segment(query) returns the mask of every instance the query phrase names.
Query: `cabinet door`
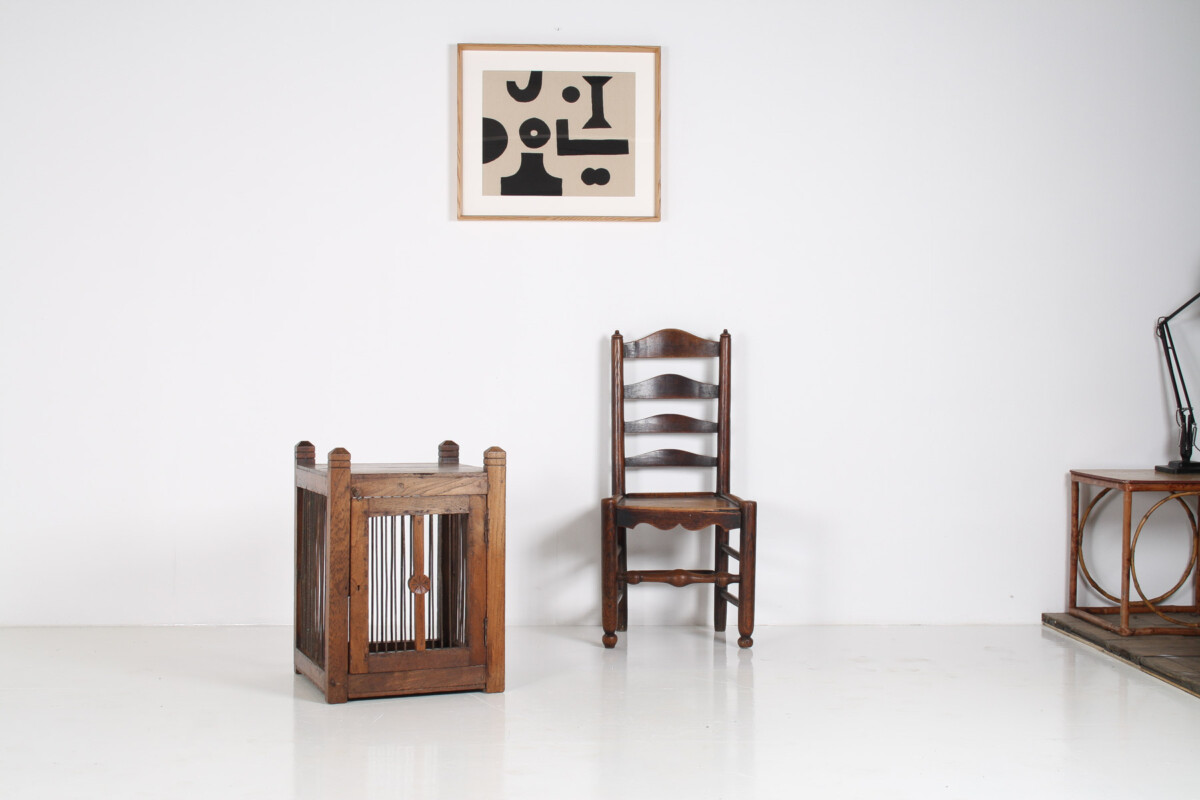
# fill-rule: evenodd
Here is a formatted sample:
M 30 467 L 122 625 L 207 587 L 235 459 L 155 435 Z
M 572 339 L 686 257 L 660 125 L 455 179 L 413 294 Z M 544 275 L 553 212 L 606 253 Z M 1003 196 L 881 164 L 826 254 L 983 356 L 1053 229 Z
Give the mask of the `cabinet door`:
M 352 500 L 350 608 L 350 674 L 407 673 L 401 681 L 379 681 L 381 693 L 386 682 L 391 693 L 433 691 L 472 687 L 485 681 L 485 644 L 486 580 L 484 530 L 485 495 L 460 495 L 428 498 L 365 498 Z

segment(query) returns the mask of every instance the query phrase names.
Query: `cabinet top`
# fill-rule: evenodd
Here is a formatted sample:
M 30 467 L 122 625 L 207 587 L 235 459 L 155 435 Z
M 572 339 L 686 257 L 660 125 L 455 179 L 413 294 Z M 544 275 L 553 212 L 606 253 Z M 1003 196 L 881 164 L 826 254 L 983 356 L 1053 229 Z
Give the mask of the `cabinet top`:
M 427 463 L 353 463 L 349 465 L 351 475 L 444 475 L 477 474 L 485 472 L 483 467 L 455 463 L 451 464 Z M 297 465 L 296 470 L 327 476 L 328 472 L 328 464 L 316 464 L 311 466 Z

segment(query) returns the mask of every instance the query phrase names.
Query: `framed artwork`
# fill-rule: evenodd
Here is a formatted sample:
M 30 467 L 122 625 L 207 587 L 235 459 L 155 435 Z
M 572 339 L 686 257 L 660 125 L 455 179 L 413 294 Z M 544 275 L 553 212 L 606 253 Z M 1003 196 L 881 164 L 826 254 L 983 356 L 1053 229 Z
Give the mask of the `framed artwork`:
M 660 47 L 458 44 L 458 219 L 660 220 Z

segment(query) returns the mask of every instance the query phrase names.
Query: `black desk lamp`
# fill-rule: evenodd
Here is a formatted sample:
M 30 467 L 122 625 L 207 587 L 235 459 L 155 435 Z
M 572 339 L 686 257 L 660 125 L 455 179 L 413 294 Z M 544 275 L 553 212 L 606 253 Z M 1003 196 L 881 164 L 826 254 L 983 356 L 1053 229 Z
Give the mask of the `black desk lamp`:
M 1169 315 L 1158 319 L 1156 328 L 1156 332 L 1161 341 L 1163 351 L 1173 388 L 1176 406 L 1176 419 L 1180 428 L 1179 449 L 1180 459 L 1171 461 L 1166 465 L 1155 466 L 1156 471 L 1166 473 L 1200 473 L 1200 462 L 1191 461 L 1191 456 L 1196 437 L 1196 425 L 1190 399 L 1176 352 L 1169 326 L 1170 321 L 1200 297 L 1198 293 Z

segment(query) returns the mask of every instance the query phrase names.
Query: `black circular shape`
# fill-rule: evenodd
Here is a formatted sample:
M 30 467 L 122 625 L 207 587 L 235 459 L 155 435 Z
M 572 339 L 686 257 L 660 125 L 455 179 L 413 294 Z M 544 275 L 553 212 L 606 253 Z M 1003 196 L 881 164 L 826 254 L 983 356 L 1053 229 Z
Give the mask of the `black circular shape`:
M 586 185 L 605 185 L 610 181 L 611 176 L 608 170 L 603 168 L 596 169 L 588 168 L 581 173 L 581 180 Z
M 530 118 L 520 125 L 519 133 L 521 140 L 529 147 L 535 149 L 539 148 L 545 145 L 550 139 L 549 126 L 541 120 L 536 118 Z
M 569 103 L 575 103 L 580 97 L 580 93 L 579 89 L 573 86 L 568 86 L 562 90 L 562 96 L 565 101 Z
M 501 123 L 494 119 L 485 117 L 482 121 L 482 163 L 489 163 L 500 157 L 507 147 L 508 141 L 507 131 Z

